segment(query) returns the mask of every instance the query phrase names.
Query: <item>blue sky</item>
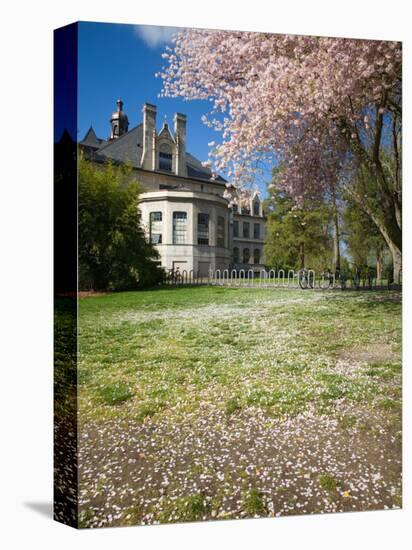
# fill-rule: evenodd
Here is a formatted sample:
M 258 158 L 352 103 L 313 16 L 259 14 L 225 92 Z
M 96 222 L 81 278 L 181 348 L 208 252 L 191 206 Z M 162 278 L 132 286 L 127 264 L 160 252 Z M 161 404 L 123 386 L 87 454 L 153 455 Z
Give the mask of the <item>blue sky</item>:
M 98 137 L 107 139 L 110 132 L 110 117 L 116 106 L 116 99 L 121 98 L 130 123 L 129 130 L 142 121 L 142 108 L 144 101 L 157 105 L 157 125 L 160 130 L 165 114 L 171 127 L 173 123 L 173 114 L 178 111 L 187 115 L 187 150 L 201 160 L 207 160 L 209 151 L 208 142 L 220 140 L 220 134 L 201 123 L 201 116 L 209 110 L 211 104 L 206 101 L 186 101 L 182 99 L 158 98 L 163 82 L 154 76 L 166 62 L 161 56 L 175 29 L 171 27 L 141 26 L 132 25 L 82 22 L 79 26 L 78 45 L 78 82 L 79 90 L 78 111 L 79 117 L 78 140 L 82 139 L 90 126 L 92 125 Z M 266 187 L 262 182 L 259 186 L 265 195 Z
M 112 112 L 116 109 L 116 99 L 121 98 L 124 102 L 124 109 L 130 121 L 129 129 L 142 122 L 142 108 L 144 101 L 158 106 L 157 120 L 158 130 L 162 126 L 165 114 L 170 125 L 173 126 L 173 114 L 180 111 L 188 116 L 187 134 L 187 150 L 202 160 L 207 160 L 209 142 L 217 139 L 217 133 L 204 125 L 201 121 L 201 116 L 208 110 L 209 104 L 205 101 L 185 101 L 181 99 L 163 98 L 158 97 L 162 84 L 161 78 L 155 78 L 155 73 L 160 70 L 165 61 L 160 57 L 174 29 L 169 27 L 152 27 L 116 24 L 92 23 L 80 23 L 79 28 L 79 132 L 78 139 L 82 139 L 91 124 L 99 137 L 107 138 L 110 132 L 109 120 Z

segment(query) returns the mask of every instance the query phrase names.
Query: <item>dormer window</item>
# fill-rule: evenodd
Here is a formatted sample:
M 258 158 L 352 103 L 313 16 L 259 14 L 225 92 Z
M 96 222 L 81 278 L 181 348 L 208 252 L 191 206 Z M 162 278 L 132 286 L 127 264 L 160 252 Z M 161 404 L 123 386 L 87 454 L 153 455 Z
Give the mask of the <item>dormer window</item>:
M 172 154 L 167 152 L 159 152 L 159 170 L 167 171 L 171 172 L 172 170 Z
M 259 200 L 255 199 L 253 203 L 253 215 L 255 216 L 259 216 L 260 214 L 260 205 Z

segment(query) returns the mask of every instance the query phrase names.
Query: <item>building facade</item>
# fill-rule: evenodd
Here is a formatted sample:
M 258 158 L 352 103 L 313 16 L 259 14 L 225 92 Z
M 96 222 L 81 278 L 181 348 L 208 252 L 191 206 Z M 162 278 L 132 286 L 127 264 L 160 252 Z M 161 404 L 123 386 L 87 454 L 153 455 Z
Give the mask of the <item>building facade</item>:
M 265 219 L 258 193 L 252 193 L 238 201 L 237 205 L 230 207 L 228 200 L 223 196 L 228 182 L 219 176 L 214 178 L 210 170 L 186 150 L 186 116 L 179 113 L 174 114 L 173 132 L 165 120 L 161 129 L 157 131 L 157 107 L 146 102 L 143 107 L 143 122 L 129 131 L 128 117 L 123 110 L 123 102 L 119 100 L 110 120 L 111 132 L 107 140 L 98 138 L 91 126 L 80 144 L 85 156 L 95 162 L 104 162 L 111 158 L 115 163 L 130 163 L 136 173 L 136 178 L 145 190 L 140 197 L 141 218 L 147 236 L 159 251 L 161 265 L 167 270 L 192 271 L 206 277 L 210 270 L 241 269 L 259 271 L 264 267 L 263 251 L 265 228 Z

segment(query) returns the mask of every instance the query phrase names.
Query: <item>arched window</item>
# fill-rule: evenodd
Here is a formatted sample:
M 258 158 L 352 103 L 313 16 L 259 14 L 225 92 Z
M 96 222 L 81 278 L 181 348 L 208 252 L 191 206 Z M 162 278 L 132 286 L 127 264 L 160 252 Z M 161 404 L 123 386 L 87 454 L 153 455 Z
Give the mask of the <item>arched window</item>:
M 259 264 L 260 262 L 260 249 L 254 249 L 254 264 Z
M 250 252 L 249 248 L 244 248 L 243 251 L 243 263 L 245 264 L 249 263 L 250 256 Z
M 233 261 L 235 264 L 239 263 L 239 249 L 238 247 L 234 247 L 233 252 Z

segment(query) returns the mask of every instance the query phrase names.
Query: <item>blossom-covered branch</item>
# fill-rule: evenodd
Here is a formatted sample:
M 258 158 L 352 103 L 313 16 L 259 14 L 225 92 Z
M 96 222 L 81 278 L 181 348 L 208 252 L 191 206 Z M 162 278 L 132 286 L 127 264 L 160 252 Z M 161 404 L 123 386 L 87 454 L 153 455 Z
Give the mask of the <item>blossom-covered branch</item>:
M 252 178 L 258 159 L 263 158 L 283 164 L 282 184 L 298 201 L 306 194 L 327 192 L 328 188 L 348 179 L 362 165 L 368 172 L 382 203 L 382 213 L 374 218 L 380 220 L 380 229 L 393 253 L 399 255 L 401 248 L 401 230 L 398 222 L 400 209 L 399 194 L 391 192 L 395 186 L 382 164 L 382 149 L 389 148 L 392 119 L 401 117 L 401 44 L 396 42 L 225 31 L 198 30 L 194 29 L 180 32 L 175 36 L 174 47 L 163 54 L 167 64 L 160 74 L 163 80 L 163 95 L 193 99 L 206 99 L 211 102 L 211 108 L 204 118 L 205 123 L 221 132 L 221 142 L 213 145 L 210 155 L 215 171 L 225 171 L 232 185 L 240 187 Z M 399 145 L 393 160 L 400 165 Z M 399 173 L 398 165 L 394 172 Z

